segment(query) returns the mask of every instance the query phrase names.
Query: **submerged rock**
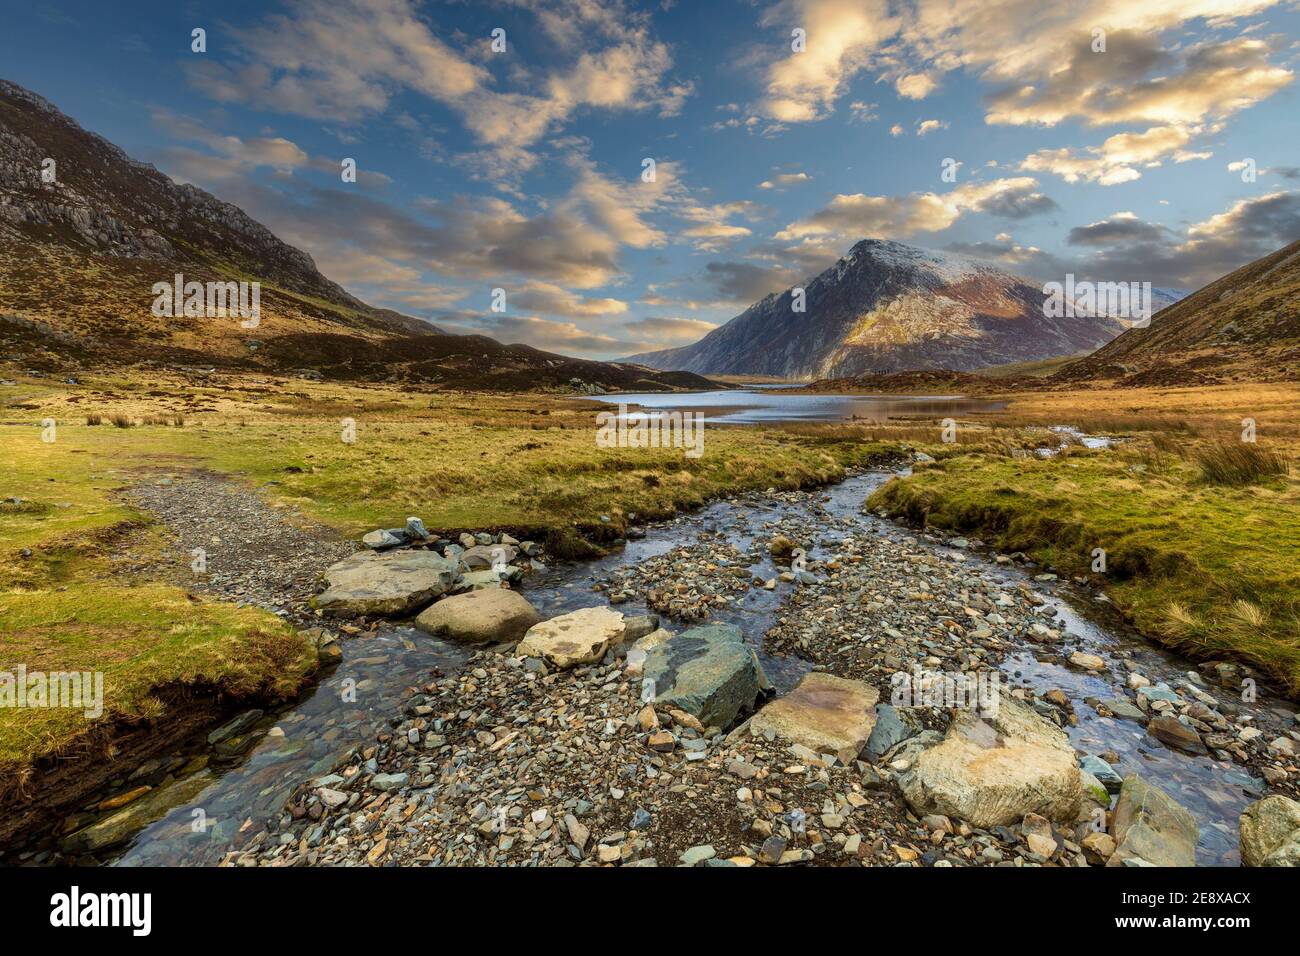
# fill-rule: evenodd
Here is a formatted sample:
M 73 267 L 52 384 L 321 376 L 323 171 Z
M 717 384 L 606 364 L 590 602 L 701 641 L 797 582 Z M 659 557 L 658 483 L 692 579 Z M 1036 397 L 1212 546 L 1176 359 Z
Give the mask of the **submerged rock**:
M 1117 847 L 1107 866 L 1133 865 L 1194 867 L 1196 846 L 1199 839 L 1199 827 L 1191 813 L 1163 792 L 1134 774 L 1130 774 L 1124 780 L 1114 812 L 1112 831 Z
M 311 601 L 313 607 L 368 615 L 399 616 L 412 613 L 451 590 L 458 577 L 455 563 L 429 551 L 359 552 L 331 566 L 324 574 L 329 587 Z

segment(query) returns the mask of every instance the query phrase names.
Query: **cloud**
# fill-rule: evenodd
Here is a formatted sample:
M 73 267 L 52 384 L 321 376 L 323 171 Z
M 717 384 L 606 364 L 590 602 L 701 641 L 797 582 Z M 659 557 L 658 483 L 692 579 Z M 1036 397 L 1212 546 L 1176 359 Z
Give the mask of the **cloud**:
M 987 0 L 978 4 L 931 0 L 895 5 L 875 0 L 782 0 L 768 8 L 760 22 L 785 36 L 793 25 L 808 30 L 807 53 L 785 53 L 766 70 L 763 114 L 787 123 L 825 119 L 859 73 L 873 69 L 891 76 L 901 97 L 918 99 L 929 93 L 944 73 L 963 69 L 996 89 L 987 100 L 987 122 L 1014 125 L 1055 125 L 1073 117 L 1093 125 L 1135 122 L 1158 124 L 1197 124 L 1223 117 L 1269 97 L 1292 80 L 1291 71 L 1267 61 L 1274 41 L 1249 35 L 1164 50 L 1159 38 L 1197 19 L 1219 27 L 1277 5 L 1282 0 L 1080 0 L 1047 8 L 1031 0 Z M 1094 28 L 1105 27 L 1105 52 L 1094 52 Z
M 693 343 L 717 327 L 716 324 L 702 320 L 673 317 L 647 317 L 623 323 L 623 329 L 642 340 L 642 350 L 673 347 Z
M 238 102 L 262 109 L 346 123 L 384 112 L 395 97 L 405 92 L 421 95 L 456 112 L 481 148 L 468 156 L 487 177 L 514 176 L 532 167 L 538 159 L 532 148 L 583 108 L 637 111 L 656 110 L 663 116 L 675 115 L 692 91 L 691 83 L 673 82 L 666 76 L 673 63 L 670 48 L 650 35 L 647 17 L 627 10 L 615 0 L 552 0 L 527 6 L 553 38 L 565 38 L 552 49 L 575 52 L 566 63 L 539 72 L 520 67 L 511 76 L 519 89 L 499 89 L 485 64 L 491 56 L 484 37 L 470 56 L 439 37 L 408 0 L 292 0 L 288 13 L 269 15 L 261 24 L 239 28 L 237 51 L 225 60 L 204 56 L 185 65 L 190 84 L 219 102 Z
M 891 17 L 887 0 L 783 0 L 767 10 L 761 20 L 763 26 L 773 28 L 786 52 L 769 67 L 765 96 L 759 108 L 764 116 L 783 122 L 803 122 L 822 118 L 832 111 L 835 100 L 845 91 L 852 76 L 869 64 L 869 53 L 896 30 L 897 21 Z M 792 52 L 791 47 L 791 30 L 797 28 L 806 30 L 807 42 L 805 52 Z
M 1152 127 L 1141 133 L 1119 133 L 1108 138 L 1099 146 L 1078 151 L 1071 148 L 1041 149 L 1027 157 L 1020 163 L 1020 170 L 1035 172 L 1052 172 L 1071 184 L 1084 180 L 1107 186 L 1133 181 L 1142 176 L 1138 166 L 1158 166 L 1164 158 L 1171 157 L 1180 162 L 1196 158 L 1204 158 L 1204 154 L 1186 154 L 1181 150 L 1201 129 L 1172 125 Z
M 853 241 L 867 237 L 897 238 L 911 236 L 919 232 L 935 232 L 948 228 L 967 212 L 985 212 L 996 216 L 1019 219 L 1055 208 L 1055 202 L 1037 190 L 1037 181 L 1029 176 L 982 183 L 968 183 L 941 194 L 929 192 L 898 196 L 836 195 L 829 204 L 804 219 L 790 224 L 776 234 L 775 239 L 786 241 L 814 237 L 833 237 Z
M 1117 214 L 1108 219 L 1073 228 L 1069 231 L 1066 242 L 1071 245 L 1098 246 L 1110 246 L 1119 244 L 1140 242 L 1157 243 L 1164 240 L 1168 231 L 1164 226 L 1143 221 L 1130 212 Z
M 924 73 L 917 73 L 900 77 L 895 84 L 896 91 L 902 98 L 917 100 L 923 99 L 936 89 L 938 84 L 932 77 Z
M 766 190 L 777 189 L 805 183 L 811 181 L 812 177 L 803 171 L 779 174 L 758 184 L 758 188 Z
M 917 136 L 922 137 L 931 132 L 943 129 L 947 129 L 949 125 L 947 121 L 932 119 L 928 119 L 919 122 L 917 126 Z
M 1115 218 L 1070 232 L 1073 237 L 1077 231 L 1083 244 L 1097 246 L 1096 254 L 1074 270 L 1081 273 L 1087 270 L 1111 280 L 1149 281 L 1156 285 L 1196 289 L 1229 272 L 1295 241 L 1300 234 L 1300 191 L 1280 191 L 1259 197 L 1235 201 L 1227 209 L 1189 227 L 1182 236 L 1157 224 L 1146 223 L 1134 217 Z

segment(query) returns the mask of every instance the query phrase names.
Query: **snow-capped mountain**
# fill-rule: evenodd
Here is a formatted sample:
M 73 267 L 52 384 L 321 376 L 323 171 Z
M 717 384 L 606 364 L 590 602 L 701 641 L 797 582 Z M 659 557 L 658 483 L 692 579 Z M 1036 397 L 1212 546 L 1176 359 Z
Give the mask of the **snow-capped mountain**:
M 866 239 L 855 244 L 848 254 L 804 286 L 805 312 L 796 311 L 796 288 L 767 296 L 693 345 L 638 355 L 627 360 L 655 367 L 718 374 L 761 374 L 800 378 L 823 378 L 919 369 L 964 370 L 1091 351 L 1123 332 L 1126 323 L 1105 316 L 1052 318 L 1045 315 L 1043 287 L 989 264 L 960 255 L 926 250 L 890 240 Z

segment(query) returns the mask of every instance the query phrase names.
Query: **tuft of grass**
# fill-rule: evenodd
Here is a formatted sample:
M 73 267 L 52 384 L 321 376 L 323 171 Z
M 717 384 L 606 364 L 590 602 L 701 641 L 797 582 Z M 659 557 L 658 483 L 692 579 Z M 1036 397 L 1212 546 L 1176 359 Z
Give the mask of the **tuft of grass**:
M 132 428 L 133 422 L 130 416 L 119 413 L 111 416 L 110 421 L 113 426 L 122 429 Z
M 1217 485 L 1242 486 L 1258 484 L 1267 479 L 1288 475 L 1290 470 L 1290 460 L 1279 451 L 1253 443 L 1243 442 L 1224 442 L 1198 447 L 1193 454 L 1193 458 L 1200 467 L 1202 476 L 1206 482 Z

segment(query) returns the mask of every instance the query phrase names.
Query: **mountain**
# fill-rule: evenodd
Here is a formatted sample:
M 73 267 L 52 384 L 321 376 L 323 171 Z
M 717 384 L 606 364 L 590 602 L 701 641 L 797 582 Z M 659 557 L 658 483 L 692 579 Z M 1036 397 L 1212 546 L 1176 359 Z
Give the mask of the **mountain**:
M 691 374 L 667 375 L 644 367 L 579 360 L 477 336 L 450 335 L 419 319 L 367 305 L 321 274 L 308 254 L 286 243 L 240 209 L 192 185 L 179 184 L 82 127 L 43 98 L 20 86 L 0 79 L 0 355 L 17 366 L 39 371 L 108 364 L 243 368 L 336 377 L 423 381 L 468 388 L 636 389 L 707 387 L 712 383 Z M 241 323 L 239 316 L 211 317 L 157 314 L 155 283 L 173 284 L 179 272 L 187 283 L 258 282 L 260 311 L 254 328 Z
M 793 311 L 793 290 L 771 294 L 693 345 L 633 356 L 627 360 L 663 369 L 680 369 L 705 374 L 765 374 L 804 379 L 831 378 L 909 370 L 942 369 L 964 371 L 1006 363 L 1035 360 L 1093 350 L 1121 332 L 1125 325 L 1112 317 L 1050 318 L 1044 315 L 1044 293 L 1038 285 L 977 260 L 954 254 L 930 251 L 887 240 L 868 239 L 856 243 L 846 256 L 805 285 L 806 312 Z
M 1289 380 L 1300 378 L 1300 240 L 1221 278 L 1154 315 L 1148 327 L 1130 329 L 1091 355 L 1056 372 L 1061 380 L 1114 379 L 1127 384 L 1207 384 L 1226 379 Z

